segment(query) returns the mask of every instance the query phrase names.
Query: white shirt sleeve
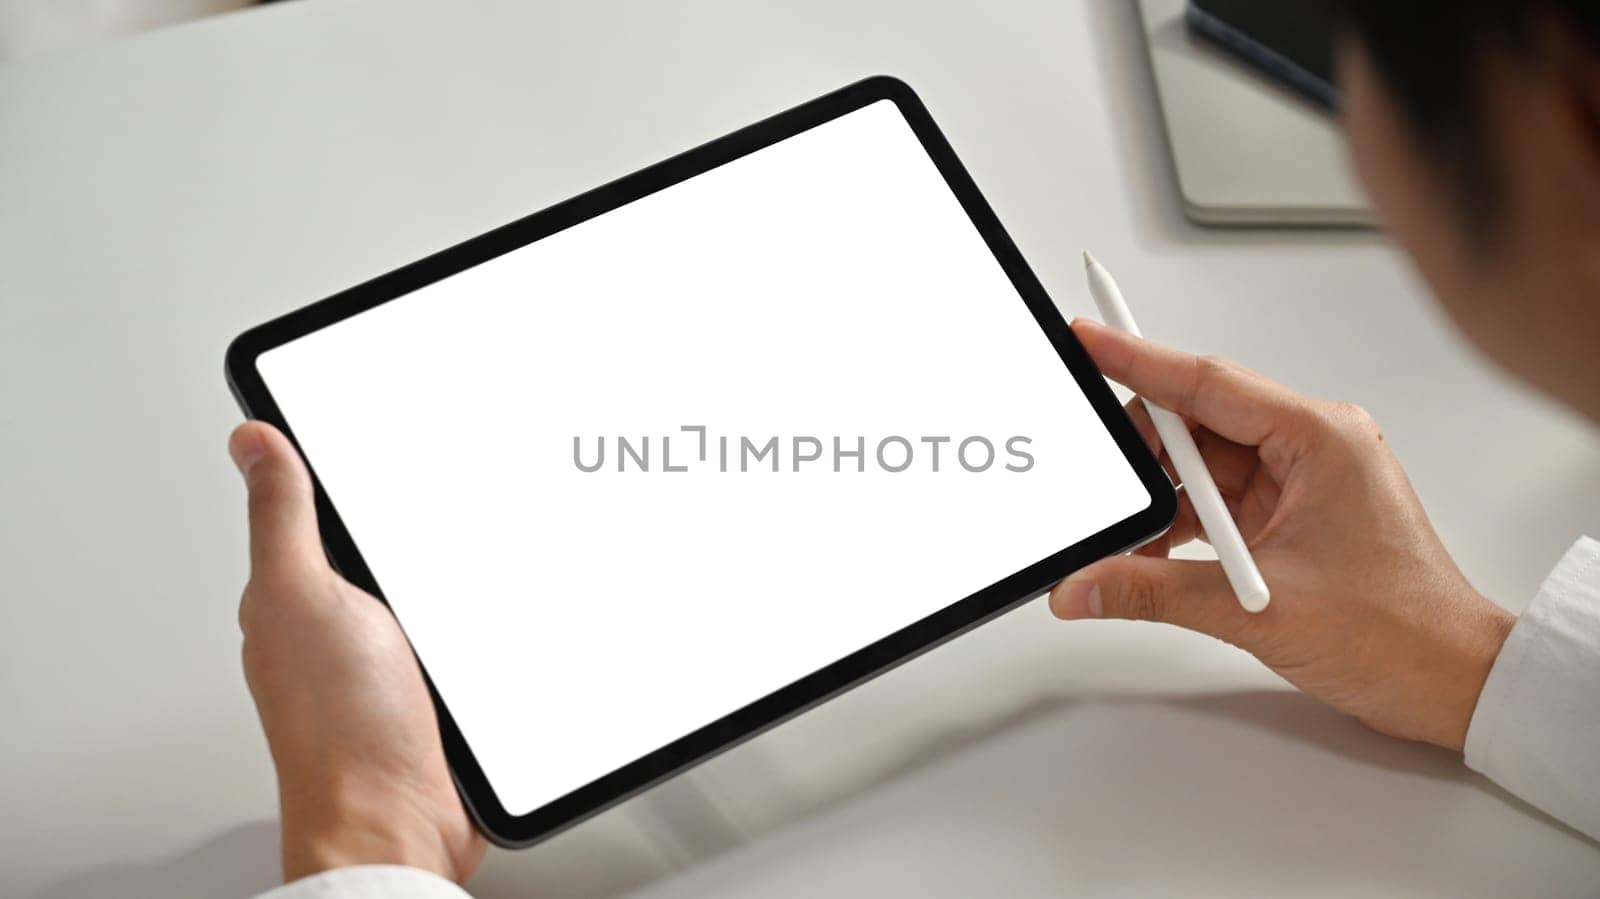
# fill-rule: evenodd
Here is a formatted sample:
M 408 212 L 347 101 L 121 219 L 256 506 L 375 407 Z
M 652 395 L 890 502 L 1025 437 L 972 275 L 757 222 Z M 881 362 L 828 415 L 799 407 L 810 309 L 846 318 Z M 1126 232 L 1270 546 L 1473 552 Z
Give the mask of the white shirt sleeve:
M 260 895 L 256 899 L 471 899 L 470 895 L 454 883 L 430 872 L 399 865 L 361 865 L 330 870 L 294 881 Z
M 1489 674 L 1469 726 L 1464 747 L 1466 764 L 1525 800 L 1590 837 L 1600 841 L 1600 542 L 1583 536 L 1568 550 L 1512 629 Z

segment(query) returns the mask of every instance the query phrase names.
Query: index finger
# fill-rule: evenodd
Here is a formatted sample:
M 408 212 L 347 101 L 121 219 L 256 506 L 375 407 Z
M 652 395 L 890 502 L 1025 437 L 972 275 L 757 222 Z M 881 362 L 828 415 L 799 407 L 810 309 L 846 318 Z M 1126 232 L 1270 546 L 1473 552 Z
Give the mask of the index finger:
M 1201 357 L 1166 347 L 1086 319 L 1076 319 L 1072 324 L 1073 331 L 1105 376 L 1123 384 L 1156 405 L 1187 418 L 1236 443 L 1257 447 L 1288 419 L 1299 415 L 1308 402 L 1286 387 L 1213 357 Z

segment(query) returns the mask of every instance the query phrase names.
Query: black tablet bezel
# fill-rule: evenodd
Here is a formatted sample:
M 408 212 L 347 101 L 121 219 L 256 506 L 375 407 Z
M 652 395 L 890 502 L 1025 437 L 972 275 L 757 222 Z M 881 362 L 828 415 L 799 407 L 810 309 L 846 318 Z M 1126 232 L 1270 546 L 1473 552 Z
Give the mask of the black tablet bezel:
M 246 415 L 275 424 L 300 448 L 292 429 L 260 377 L 255 360 L 266 351 L 878 101 L 895 103 L 1151 496 L 1153 502 L 1141 512 L 1052 555 L 650 753 L 525 815 L 506 812 L 432 682 L 427 680 L 438 715 L 445 751 L 465 804 L 486 835 L 499 846 L 516 847 L 535 843 L 1034 597 L 1077 568 L 1142 543 L 1169 527 L 1176 510 L 1176 492 L 1104 381 L 917 96 L 902 80 L 878 75 L 843 88 L 246 331 L 228 346 L 225 369 L 230 387 Z M 383 593 L 315 473 L 310 459 L 321 532 L 331 561 L 349 581 L 383 600 Z M 1040 502 L 1066 502 L 1067 497 L 1040 497 Z

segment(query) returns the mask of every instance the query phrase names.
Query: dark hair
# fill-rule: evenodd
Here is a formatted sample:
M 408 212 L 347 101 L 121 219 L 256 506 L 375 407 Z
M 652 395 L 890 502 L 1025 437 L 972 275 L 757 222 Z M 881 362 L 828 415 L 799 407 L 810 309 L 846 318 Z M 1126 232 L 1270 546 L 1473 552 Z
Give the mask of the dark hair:
M 1412 136 L 1441 167 L 1455 195 L 1467 229 L 1480 237 L 1491 230 L 1502 203 L 1502 177 L 1485 114 L 1482 77 L 1485 61 L 1500 53 L 1528 62 L 1537 62 L 1536 26 L 1546 19 L 1565 26 L 1592 48 L 1600 48 L 1600 3 L 1595 0 L 1458 0 L 1454 2 L 1422 2 L 1418 0 L 1337 0 L 1342 30 L 1356 37 L 1367 52 L 1381 82 L 1411 125 Z

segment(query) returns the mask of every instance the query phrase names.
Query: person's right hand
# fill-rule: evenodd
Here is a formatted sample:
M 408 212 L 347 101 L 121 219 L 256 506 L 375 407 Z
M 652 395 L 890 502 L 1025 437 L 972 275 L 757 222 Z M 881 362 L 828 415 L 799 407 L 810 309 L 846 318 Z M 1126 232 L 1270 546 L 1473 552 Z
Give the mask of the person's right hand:
M 1184 417 L 1273 595 L 1268 609 L 1253 615 L 1239 607 L 1218 562 L 1166 559 L 1169 548 L 1204 536 L 1186 497 L 1168 535 L 1134 554 L 1106 559 L 1077 571 L 1050 592 L 1050 608 L 1060 618 L 1126 618 L 1166 622 L 1208 634 L 1247 650 L 1300 689 L 1386 734 L 1461 749 L 1480 691 L 1515 618 L 1472 588 L 1439 541 L 1404 473 L 1371 417 L 1355 405 L 1315 402 L 1234 364 L 1175 351 L 1080 318 L 1072 328 L 1105 375 Z M 1146 442 L 1172 472 L 1148 413 L 1137 398 L 1128 409 Z

